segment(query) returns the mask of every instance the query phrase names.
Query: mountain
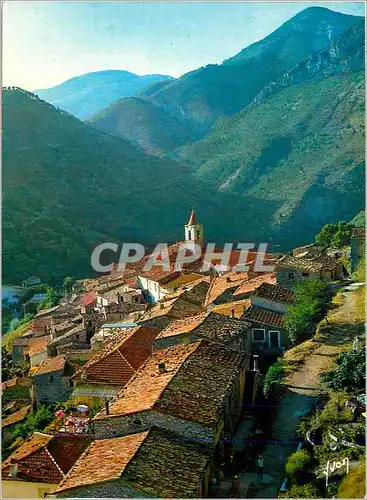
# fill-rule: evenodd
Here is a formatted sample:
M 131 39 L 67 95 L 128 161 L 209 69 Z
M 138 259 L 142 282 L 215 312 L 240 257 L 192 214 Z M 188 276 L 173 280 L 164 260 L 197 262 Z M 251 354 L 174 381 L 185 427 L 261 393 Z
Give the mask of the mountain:
M 137 92 L 154 83 L 173 80 L 173 78 L 165 75 L 150 75 L 140 76 L 126 71 L 118 70 L 109 70 L 89 73 L 69 79 L 61 84 L 48 89 L 36 90 L 33 92 L 44 100 L 65 111 L 66 111 L 80 119 L 85 119 L 90 117 L 120 98 L 135 96 Z
M 146 122 L 141 114 L 141 102 L 135 102 L 137 115 L 141 117 L 137 130 L 130 129 L 128 136 L 125 131 L 130 127 L 129 119 L 134 112 L 132 108 L 134 103 L 129 101 L 127 114 L 124 103 L 120 101 L 118 111 L 115 107 L 109 119 L 109 110 L 103 114 L 104 119 L 102 125 L 98 116 L 92 118 L 91 122 L 96 128 L 120 137 L 127 138 L 150 152 L 164 151 L 165 147 L 156 149 L 155 144 L 140 139 L 142 127 L 146 127 L 149 137 L 160 135 L 174 139 L 166 142 L 172 152 L 178 147 L 203 138 L 209 133 L 220 119 L 234 115 L 250 104 L 263 89 L 272 84 L 307 58 L 329 45 L 331 41 L 359 22 L 363 25 L 363 18 L 339 13 L 324 8 L 310 7 L 293 17 L 264 39 L 251 45 L 220 65 L 209 65 L 186 74 L 176 80 L 154 84 L 139 93 L 138 97 L 145 100 L 182 125 L 183 134 L 170 134 L 171 121 L 167 119 L 167 127 L 162 123 L 163 113 L 157 120 L 157 130 L 149 112 Z
M 183 238 L 183 227 L 194 204 L 210 241 L 221 243 L 234 240 L 235 235 L 253 239 L 254 235 L 245 227 L 248 200 L 236 201 L 236 213 L 232 214 L 234 199 L 226 193 L 217 194 L 209 189 L 203 190 L 201 182 L 194 177 L 192 169 L 167 159 L 155 158 L 137 150 L 125 141 L 99 132 L 65 112 L 58 110 L 33 94 L 21 89 L 3 89 L 3 167 L 2 171 L 3 191 L 2 233 L 3 237 L 3 282 L 17 284 L 30 275 L 40 276 L 45 280 L 61 279 L 67 275 L 82 277 L 93 273 L 90 264 L 91 252 L 97 244 L 104 242 L 138 242 L 148 246 L 165 241 L 169 243 Z
M 179 160 L 196 167 L 196 176 L 218 192 L 229 192 L 235 199 L 248 197 L 274 203 L 274 211 L 267 214 L 271 232 L 277 232 L 279 244 L 283 245 L 288 241 L 310 240 L 312 234 L 325 223 L 340 220 L 348 220 L 364 207 L 364 74 L 362 71 L 331 76 L 324 79 L 290 86 L 251 106 L 219 126 L 205 140 L 183 149 Z M 254 218 L 259 215 L 253 212 Z
M 87 121 L 92 126 L 96 129 L 105 133 L 128 140 L 131 144 L 142 149 L 149 154 L 160 156 L 173 150 L 182 145 L 192 142 L 196 137 L 187 125 L 181 122 L 176 118 L 171 116 L 162 109 L 150 102 L 142 99 L 134 98 L 126 98 L 117 101 Z

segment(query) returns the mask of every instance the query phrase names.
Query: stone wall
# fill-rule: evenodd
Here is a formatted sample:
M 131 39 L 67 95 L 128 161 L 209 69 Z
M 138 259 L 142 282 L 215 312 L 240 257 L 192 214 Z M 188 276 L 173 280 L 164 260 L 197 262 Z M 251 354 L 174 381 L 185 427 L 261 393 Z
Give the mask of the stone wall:
M 111 481 L 100 484 L 93 484 L 86 486 L 71 489 L 58 493 L 54 494 L 56 498 L 153 498 L 141 491 L 137 490 L 120 480 L 114 480 L 116 481 Z
M 106 437 L 113 437 L 117 435 L 124 435 L 136 432 L 140 432 L 148 429 L 154 426 L 176 433 L 183 437 L 197 442 L 199 440 L 206 444 L 214 439 L 215 429 L 204 426 L 198 423 L 177 418 L 170 415 L 165 415 L 156 411 L 151 410 L 134 414 L 115 417 L 109 417 L 102 419 L 98 419 L 94 420 L 94 433 L 97 438 Z
M 50 373 L 37 375 L 34 376 L 34 383 L 36 391 L 36 397 L 38 402 L 43 403 L 53 403 L 67 400 L 71 393 L 72 389 L 70 386 L 70 382 L 69 377 L 62 377 L 62 371 Z

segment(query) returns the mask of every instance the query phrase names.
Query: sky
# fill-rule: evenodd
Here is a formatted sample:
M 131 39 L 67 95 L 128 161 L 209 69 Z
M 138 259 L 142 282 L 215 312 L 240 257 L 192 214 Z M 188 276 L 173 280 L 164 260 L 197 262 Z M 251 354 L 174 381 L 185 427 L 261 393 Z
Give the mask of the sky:
M 364 15 L 364 2 L 206 2 L 99 2 L 13 1 L 3 3 L 3 55 L 2 84 L 18 86 L 28 90 L 47 88 L 58 84 L 72 77 L 89 72 L 110 69 L 124 69 L 141 75 L 155 73 L 178 76 L 205 65 L 219 63 L 237 53 L 250 44 L 263 38 L 287 20 L 305 8 L 317 5 L 348 14 Z

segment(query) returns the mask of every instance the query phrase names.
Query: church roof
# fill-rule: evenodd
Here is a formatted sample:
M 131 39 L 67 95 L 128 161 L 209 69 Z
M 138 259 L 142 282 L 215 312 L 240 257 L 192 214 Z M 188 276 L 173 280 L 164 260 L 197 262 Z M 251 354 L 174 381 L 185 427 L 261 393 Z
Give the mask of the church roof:
M 188 225 L 192 225 L 197 224 L 197 220 L 196 215 L 194 211 L 194 209 L 192 209 L 189 220 L 187 224 Z

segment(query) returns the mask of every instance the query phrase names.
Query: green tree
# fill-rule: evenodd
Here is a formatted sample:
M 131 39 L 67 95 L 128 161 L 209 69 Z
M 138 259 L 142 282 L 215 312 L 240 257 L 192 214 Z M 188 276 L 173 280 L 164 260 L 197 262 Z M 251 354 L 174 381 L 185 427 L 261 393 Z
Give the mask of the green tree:
M 44 300 L 39 304 L 38 309 L 39 311 L 44 309 L 48 309 L 55 306 L 59 302 L 60 298 L 60 294 L 56 291 L 56 289 L 52 287 L 48 287 L 46 292 L 46 296 Z
M 343 221 L 338 221 L 340 222 L 326 224 L 316 236 L 314 241 L 319 245 L 325 247 L 340 248 L 349 245 L 352 230 L 354 226 L 350 223 Z
M 295 299 L 294 304 L 289 307 L 284 320 L 284 326 L 287 331 L 290 340 L 294 343 L 298 341 L 303 335 L 312 333 L 317 323 L 323 316 L 326 312 L 331 295 L 328 290 L 327 285 L 318 279 L 311 279 L 298 284 L 295 290 Z
M 278 383 L 282 381 L 284 379 L 285 375 L 285 371 L 284 362 L 282 359 L 278 359 L 274 364 L 270 366 L 266 374 L 264 382 L 264 386 L 263 391 L 266 396 L 270 390 L 271 384 L 278 382 Z
M 321 498 L 322 496 L 315 485 L 311 484 L 307 484 L 303 485 L 294 485 L 288 490 L 284 496 L 286 498 L 309 498 L 307 499 L 314 498 Z
M 308 472 L 312 461 L 312 458 L 309 452 L 305 450 L 300 450 L 300 451 L 293 453 L 288 459 L 285 466 L 286 472 L 289 477 L 296 478 L 303 474 L 303 473 Z
M 25 421 L 17 425 L 14 430 L 12 436 L 14 440 L 20 437 L 25 438 L 32 434 L 36 431 L 43 431 L 45 428 L 55 417 L 52 411 L 51 407 L 42 405 L 36 412 L 31 412 L 27 417 Z
M 340 353 L 336 361 L 337 367 L 331 371 L 321 374 L 321 377 L 326 386 L 331 389 L 337 391 L 356 391 L 365 387 L 365 373 L 366 369 L 365 350 L 364 348 L 362 349 L 353 349 L 347 352 Z

